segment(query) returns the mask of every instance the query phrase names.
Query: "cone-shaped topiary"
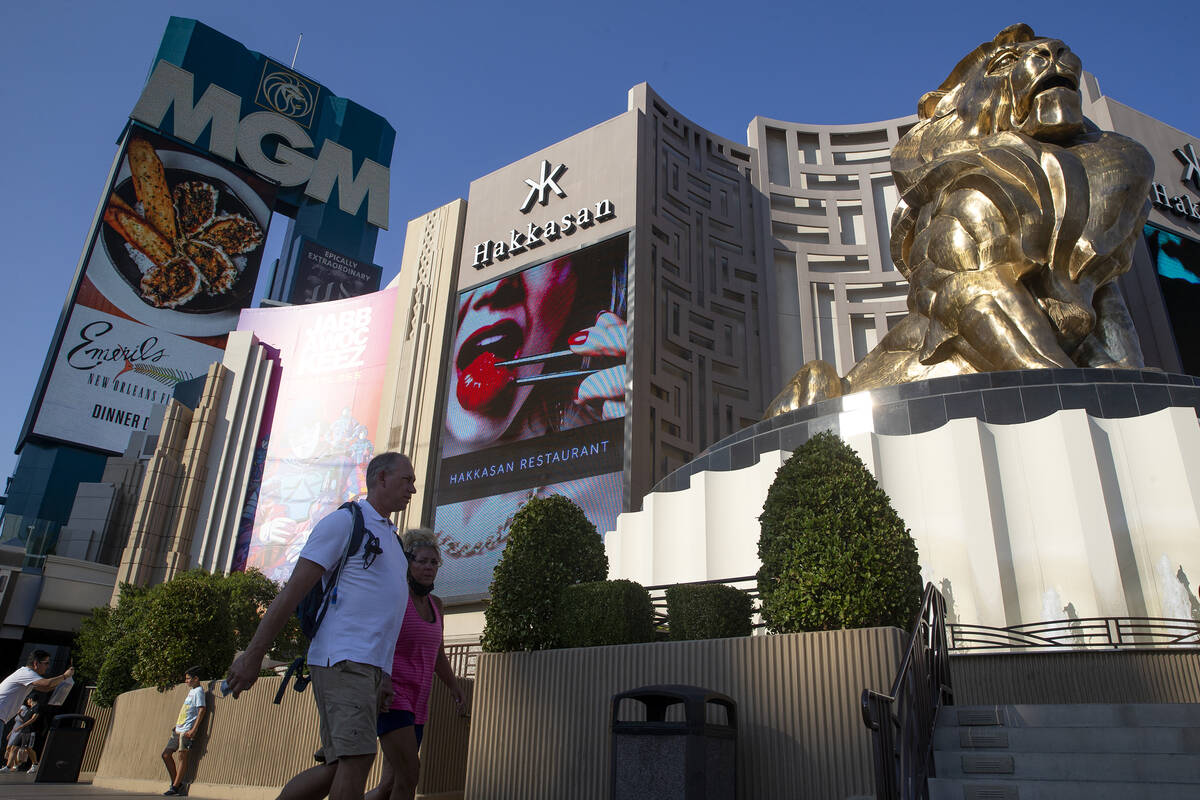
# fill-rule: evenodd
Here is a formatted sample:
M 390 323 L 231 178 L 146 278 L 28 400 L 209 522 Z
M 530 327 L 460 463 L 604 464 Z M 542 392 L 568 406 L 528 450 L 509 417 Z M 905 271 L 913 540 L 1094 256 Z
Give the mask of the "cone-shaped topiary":
M 772 632 L 793 632 L 881 626 L 908 628 L 919 608 L 922 584 L 916 547 L 904 523 L 892 507 L 888 497 L 853 450 L 832 433 L 822 432 L 813 437 L 790 457 L 779 470 L 767 496 L 762 515 L 759 554 L 762 565 L 757 575 L 764 622 Z
M 482 647 L 489 652 L 549 649 L 560 645 L 555 622 L 558 602 L 564 587 L 578 583 L 605 580 L 609 565 L 601 537 L 580 508 L 565 496 L 530 499 L 514 517 L 508 543 L 495 570 L 491 587 L 491 600 L 486 610 Z

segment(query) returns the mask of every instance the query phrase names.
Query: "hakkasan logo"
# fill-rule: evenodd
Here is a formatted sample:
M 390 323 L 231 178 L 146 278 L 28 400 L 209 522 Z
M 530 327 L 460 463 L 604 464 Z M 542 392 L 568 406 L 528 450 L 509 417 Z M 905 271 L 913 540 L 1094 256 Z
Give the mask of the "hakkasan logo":
M 611 200 L 605 199 L 571 213 L 567 213 L 539 224 L 529 222 L 524 231 L 511 229 L 507 239 L 487 240 L 475 246 L 472 267 L 482 269 L 507 258 L 540 246 L 547 241 L 554 241 L 563 236 L 570 236 L 578 230 L 615 218 L 615 207 Z M 528 214 L 535 204 L 547 205 L 551 191 L 558 197 L 566 197 L 566 193 L 556 181 L 567 170 L 564 163 L 552 168 L 550 161 L 542 160 L 539 179 L 525 179 L 524 183 L 529 189 L 520 210 Z
M 319 84 L 309 81 L 270 59 L 266 59 L 255 102 L 259 106 L 273 111 L 296 121 L 306 127 L 311 127 L 317 104 L 320 88 Z
M 524 183 L 530 188 L 520 208 L 521 213 L 529 213 L 535 203 L 539 203 L 544 206 L 548 203 L 550 190 L 561 198 L 567 197 L 565 191 L 558 185 L 557 180 L 566 170 L 566 164 L 561 164 L 552 168 L 549 160 L 542 160 L 539 180 L 525 179 Z
M 1193 221 L 1200 221 L 1200 199 L 1195 199 L 1187 194 L 1171 195 L 1167 187 L 1154 181 L 1151 185 L 1151 201 L 1153 205 Z M 1184 167 L 1180 182 L 1185 186 L 1190 185 L 1200 190 L 1200 160 L 1191 142 L 1172 152 Z

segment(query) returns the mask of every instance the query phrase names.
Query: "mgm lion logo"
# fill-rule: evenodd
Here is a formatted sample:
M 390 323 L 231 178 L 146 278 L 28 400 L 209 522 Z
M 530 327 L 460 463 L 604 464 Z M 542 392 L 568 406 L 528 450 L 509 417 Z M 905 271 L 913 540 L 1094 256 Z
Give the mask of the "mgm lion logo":
M 1028 24 L 1010 26 L 963 58 L 938 89 L 920 98 L 918 123 L 892 149 L 892 170 L 901 199 L 891 222 L 891 256 L 910 284 L 907 315 L 842 379 L 828 362 L 808 362 L 773 402 L 767 416 L 851 392 L 941 376 L 1000 370 L 1063 367 L 1142 367 L 1140 344 L 1114 279 L 1130 269 L 1133 248 L 1149 211 L 1148 191 L 1154 167 L 1149 153 L 1136 141 L 1099 129 L 1083 115 L 1079 89 L 1081 62 L 1061 40 L 1037 37 Z

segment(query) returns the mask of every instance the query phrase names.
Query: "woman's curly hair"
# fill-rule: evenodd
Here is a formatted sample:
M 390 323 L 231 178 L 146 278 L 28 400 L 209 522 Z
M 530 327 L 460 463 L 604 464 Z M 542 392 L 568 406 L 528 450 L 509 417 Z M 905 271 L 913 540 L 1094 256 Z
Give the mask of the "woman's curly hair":
M 429 528 L 412 528 L 405 532 L 402 539 L 403 550 L 412 557 L 418 547 L 428 547 L 434 549 L 438 554 L 439 559 L 441 558 L 440 547 L 436 534 Z

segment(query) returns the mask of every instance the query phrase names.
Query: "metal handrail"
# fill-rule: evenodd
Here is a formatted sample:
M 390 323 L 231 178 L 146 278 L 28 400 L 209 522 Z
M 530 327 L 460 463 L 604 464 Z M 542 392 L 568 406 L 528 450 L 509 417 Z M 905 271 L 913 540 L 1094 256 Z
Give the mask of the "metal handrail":
M 877 800 L 922 800 L 928 797 L 928 779 L 934 776 L 933 733 L 938 709 L 943 705 L 953 705 L 948 646 L 945 627 L 945 600 L 932 584 L 927 584 L 903 660 L 889 694 L 884 695 L 869 689 L 863 691 L 861 702 L 864 722 L 872 732 Z
M 476 677 L 478 657 L 482 651 L 478 643 L 471 644 L 463 644 L 445 645 L 444 649 L 453 672 L 457 677 Z
M 1200 647 L 1200 621 L 1190 619 L 1135 617 L 1089 617 L 1014 625 L 1002 628 L 962 623 L 946 623 L 951 650 L 958 652 L 976 650 L 1050 648 L 1070 648 L 1115 649 L 1135 647 Z

